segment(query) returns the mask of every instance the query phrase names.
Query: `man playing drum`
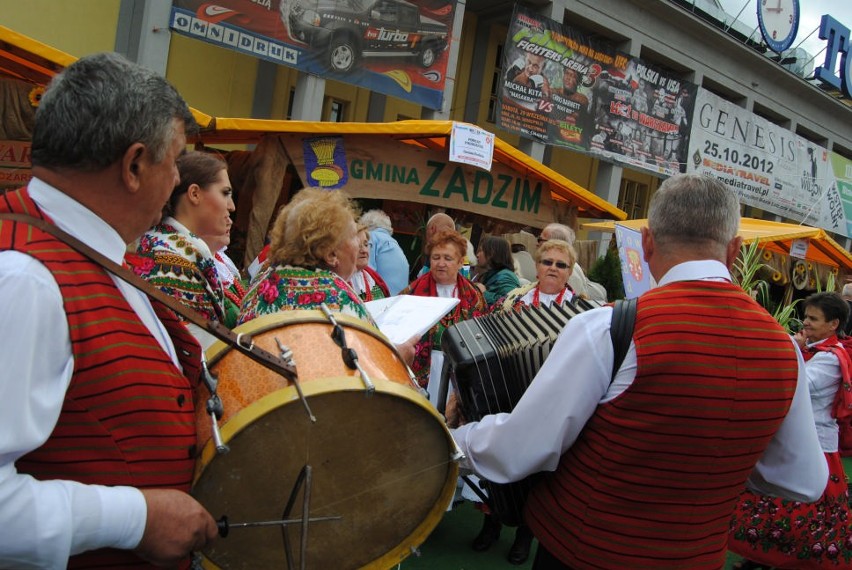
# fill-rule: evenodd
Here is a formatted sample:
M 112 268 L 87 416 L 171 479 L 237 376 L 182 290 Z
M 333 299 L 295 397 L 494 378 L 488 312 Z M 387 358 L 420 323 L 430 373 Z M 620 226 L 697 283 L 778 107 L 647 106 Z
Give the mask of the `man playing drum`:
M 188 564 L 190 551 L 203 547 L 218 534 L 213 516 L 187 494 L 194 470 L 195 429 L 193 391 L 200 364 L 198 344 L 168 310 L 92 262 L 65 243 L 24 222 L 0 219 L 0 325 L 7 333 L 0 345 L 2 412 L 0 419 L 0 534 L 0 568 L 121 568 Z M 127 245 L 160 219 L 162 209 L 177 181 L 176 159 L 186 148 L 185 128 L 195 124 L 186 103 L 164 78 L 115 54 L 100 54 L 81 59 L 64 70 L 50 84 L 37 110 L 32 145 L 33 178 L 28 187 L 0 197 L 0 216 L 12 212 L 46 220 L 120 264 Z

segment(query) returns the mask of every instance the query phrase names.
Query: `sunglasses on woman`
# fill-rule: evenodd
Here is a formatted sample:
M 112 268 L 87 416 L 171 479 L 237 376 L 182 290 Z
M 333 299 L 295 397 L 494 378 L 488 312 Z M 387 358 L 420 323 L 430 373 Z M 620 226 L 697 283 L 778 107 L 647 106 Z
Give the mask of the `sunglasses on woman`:
M 539 261 L 542 264 L 549 267 L 555 265 L 559 269 L 568 269 L 568 264 L 563 261 L 557 261 L 549 259 L 543 259 Z

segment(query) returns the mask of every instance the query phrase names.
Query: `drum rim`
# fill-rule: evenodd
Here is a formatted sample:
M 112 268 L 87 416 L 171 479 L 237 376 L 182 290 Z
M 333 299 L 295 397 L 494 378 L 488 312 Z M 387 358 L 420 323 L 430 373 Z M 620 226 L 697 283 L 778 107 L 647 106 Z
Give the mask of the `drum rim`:
M 241 324 L 231 330 L 238 334 L 259 334 L 277 328 L 290 321 L 295 321 L 290 324 L 326 324 L 331 326 L 330 321 L 321 310 L 312 310 L 298 309 L 278 312 L 261 316 Z M 372 336 L 386 345 L 398 358 L 402 360 L 394 344 L 378 329 L 362 319 L 342 313 L 334 313 L 335 320 L 340 324 L 351 328 L 355 328 Z M 234 347 L 221 340 L 217 340 L 204 351 L 209 366 L 212 366 Z M 298 369 L 298 360 L 296 364 Z
M 381 556 L 363 566 L 364 569 L 385 569 L 394 566 L 409 556 L 415 548 L 420 546 L 439 523 L 455 493 L 459 471 L 459 462 L 451 457 L 456 444 L 443 418 L 425 398 L 409 386 L 384 379 L 374 379 L 376 392 L 402 398 L 431 414 L 441 428 L 447 441 L 450 454 L 447 458 L 448 474 L 438 497 L 426 516 L 411 533 Z M 297 389 L 292 385 L 273 392 L 251 403 L 234 414 L 220 428 L 223 441 L 227 443 L 260 417 L 284 405 L 299 405 Z M 366 391 L 359 377 L 332 376 L 313 380 L 302 387 L 305 397 L 345 391 Z M 193 488 L 216 455 L 215 444 L 211 438 L 205 444 L 196 462 L 196 468 L 192 484 Z

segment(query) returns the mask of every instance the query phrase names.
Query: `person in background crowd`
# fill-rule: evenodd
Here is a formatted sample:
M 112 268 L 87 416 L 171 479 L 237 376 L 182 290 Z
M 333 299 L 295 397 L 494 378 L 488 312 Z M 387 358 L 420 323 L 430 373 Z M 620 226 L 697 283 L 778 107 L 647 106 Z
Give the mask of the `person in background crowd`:
M 450 431 L 465 456 L 462 465 L 494 483 L 511 482 L 542 471 L 525 505 L 525 520 L 540 543 L 532 569 L 721 568 L 725 562 L 729 521 L 746 480 L 754 491 L 814 502 L 824 491 L 829 471 L 818 442 L 801 354 L 781 326 L 748 295 L 731 282 L 729 270 L 739 252 L 739 204 L 735 194 L 713 177 L 679 174 L 664 181 L 650 202 L 648 227 L 641 229 L 645 258 L 659 286 L 638 298 L 632 341 L 621 365 L 616 365 L 610 333 L 612 307 L 593 308 L 570 319 L 545 362 L 511 414 L 493 414 Z
M 218 535 L 214 518 L 188 494 L 194 470 L 196 437 L 194 399 L 200 365 L 200 347 L 171 311 L 47 233 L 21 222 L 0 221 L 0 326 L 7 332 L 0 346 L 2 410 L 0 414 L 0 531 L 0 568 L 146 568 L 189 564 L 189 552 L 202 549 Z M 0 213 L 24 213 L 46 220 L 120 265 L 127 246 L 160 220 L 163 207 L 179 179 L 175 161 L 186 147 L 185 131 L 196 125 L 186 104 L 164 77 L 111 53 L 86 56 L 71 64 L 51 81 L 37 109 L 32 142 L 32 179 L 27 188 L 5 193 L 0 200 Z
M 177 163 L 181 179 L 172 193 L 166 209 L 167 216 L 143 235 L 134 254 L 127 258 L 136 273 L 153 285 L 209 320 L 225 322 L 225 296 L 222 282 L 218 275 L 213 252 L 200 236 L 221 235 L 228 234 L 232 223 L 230 215 L 235 209 L 226 163 L 219 156 L 198 151 L 190 151 L 179 157 Z M 205 350 L 216 338 L 193 323 L 186 324 Z
M 511 291 L 520 286 L 518 277 L 514 271 L 514 266 L 509 243 L 504 238 L 497 236 L 487 236 L 480 241 L 476 254 L 477 262 L 477 274 L 475 278 L 475 284 L 482 294 L 486 304 L 489 308 Z
M 576 294 L 581 297 L 601 302 L 606 302 L 606 290 L 602 285 L 592 282 L 585 274 L 582 268 L 576 261 L 576 249 L 575 251 L 575 260 L 568 283 Z M 552 239 L 557 239 L 565 241 L 573 247 L 575 240 L 575 231 L 569 227 L 562 224 L 553 223 L 546 226 L 542 231 L 538 239 L 539 244 Z
M 411 367 L 421 387 L 427 389 L 434 405 L 436 403 L 437 391 L 443 359 L 443 354 L 440 350 L 443 331 L 452 324 L 471 318 L 485 309 L 485 302 L 478 288 L 468 279 L 460 274 L 466 246 L 466 239 L 454 230 L 443 230 L 433 235 L 427 246 L 426 252 L 430 261 L 430 271 L 412 282 L 401 294 L 406 294 L 429 297 L 455 297 L 460 300 L 459 304 L 445 316 L 420 339 L 416 346 L 415 356 Z
M 803 353 L 808 388 L 821 450 L 825 456 L 829 471 L 828 484 L 819 500 L 811 503 L 766 496 L 747 491 L 741 496 L 730 527 L 729 549 L 745 558 L 734 567 L 741 570 L 770 567 L 787 568 L 833 568 L 852 565 L 852 533 L 847 481 L 839 451 L 839 430 L 836 413 L 852 408 L 852 392 L 849 385 L 843 386 L 841 358 L 845 359 L 847 367 L 852 365 L 844 348 L 839 348 L 839 355 L 827 347 L 838 346 L 838 336 L 843 336 L 840 326 L 849 318 L 848 304 L 837 293 L 825 292 L 811 295 L 804 302 L 804 327 L 793 336 Z
M 574 299 L 575 294 L 568 283 L 574 266 L 576 262 L 576 255 L 572 246 L 567 241 L 553 239 L 543 242 L 538 248 L 535 255 L 537 274 L 536 281 L 526 286 L 520 287 L 510 292 L 500 304 L 502 310 L 514 309 L 519 310 L 526 306 L 537 306 L 544 305 L 549 306 L 553 303 L 560 305 Z
M 435 213 L 428 221 L 426 225 L 425 236 L 425 244 L 428 246 L 429 241 L 439 232 L 444 231 L 456 231 L 456 226 L 454 221 L 450 216 L 445 213 Z M 465 276 L 469 278 L 469 267 L 476 258 L 475 250 L 471 242 L 462 236 L 465 242 L 465 251 L 462 260 L 462 270 Z M 430 260 L 427 253 L 424 264 L 419 273 L 418 278 L 429 272 L 429 267 Z
M 847 336 L 852 336 L 852 283 L 846 283 L 843 287 L 841 293 L 842 297 L 846 302 L 849 308 L 850 316 L 847 320 L 845 324 L 841 327 L 844 331 Z
M 246 291 L 240 272 L 235 263 L 226 253 L 227 247 L 230 243 L 230 229 L 224 234 L 201 236 L 210 249 L 214 254 L 214 262 L 218 276 L 223 287 L 224 299 L 224 317 L 223 324 L 229 328 L 234 328 L 238 319 L 240 306 Z
M 349 284 L 362 301 L 366 302 L 386 298 L 391 296 L 387 285 L 379 274 L 368 265 L 372 243 L 369 232 L 362 226 L 358 231 L 359 248 L 356 260 L 356 270 L 350 279 Z
M 390 295 L 397 295 L 408 283 L 410 270 L 408 261 L 398 242 L 392 236 L 393 232 L 391 220 L 387 214 L 380 210 L 369 210 L 360 217 L 359 224 L 365 227 L 369 233 L 370 237 L 369 266 L 377 272 L 387 285 Z

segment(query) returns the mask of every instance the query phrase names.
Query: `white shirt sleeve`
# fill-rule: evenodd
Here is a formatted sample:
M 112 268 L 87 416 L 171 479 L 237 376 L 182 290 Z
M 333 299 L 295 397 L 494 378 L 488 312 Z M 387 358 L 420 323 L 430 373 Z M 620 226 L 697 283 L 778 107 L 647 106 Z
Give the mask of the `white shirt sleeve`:
M 809 393 L 804 361 L 797 346 L 796 351 L 799 364 L 799 375 L 793 401 L 786 417 L 759 461 L 747 482 L 749 488 L 759 493 L 807 502 L 815 502 L 822 494 L 828 481 L 828 467 L 817 436 Z
M 50 435 L 57 421 L 74 366 L 67 323 L 59 288 L 48 270 L 40 263 L 27 255 L 9 251 L 0 253 L 0 330 L 4 331 L 0 349 L 0 400 L 4 408 L 0 416 L 0 529 L 7 529 L 0 533 L 0 568 L 65 568 L 69 555 L 100 547 L 133 548 L 138 544 L 144 531 L 148 508 L 140 491 L 129 487 L 105 487 L 60 480 L 41 481 L 17 472 L 14 465 L 18 458 L 42 445 Z

